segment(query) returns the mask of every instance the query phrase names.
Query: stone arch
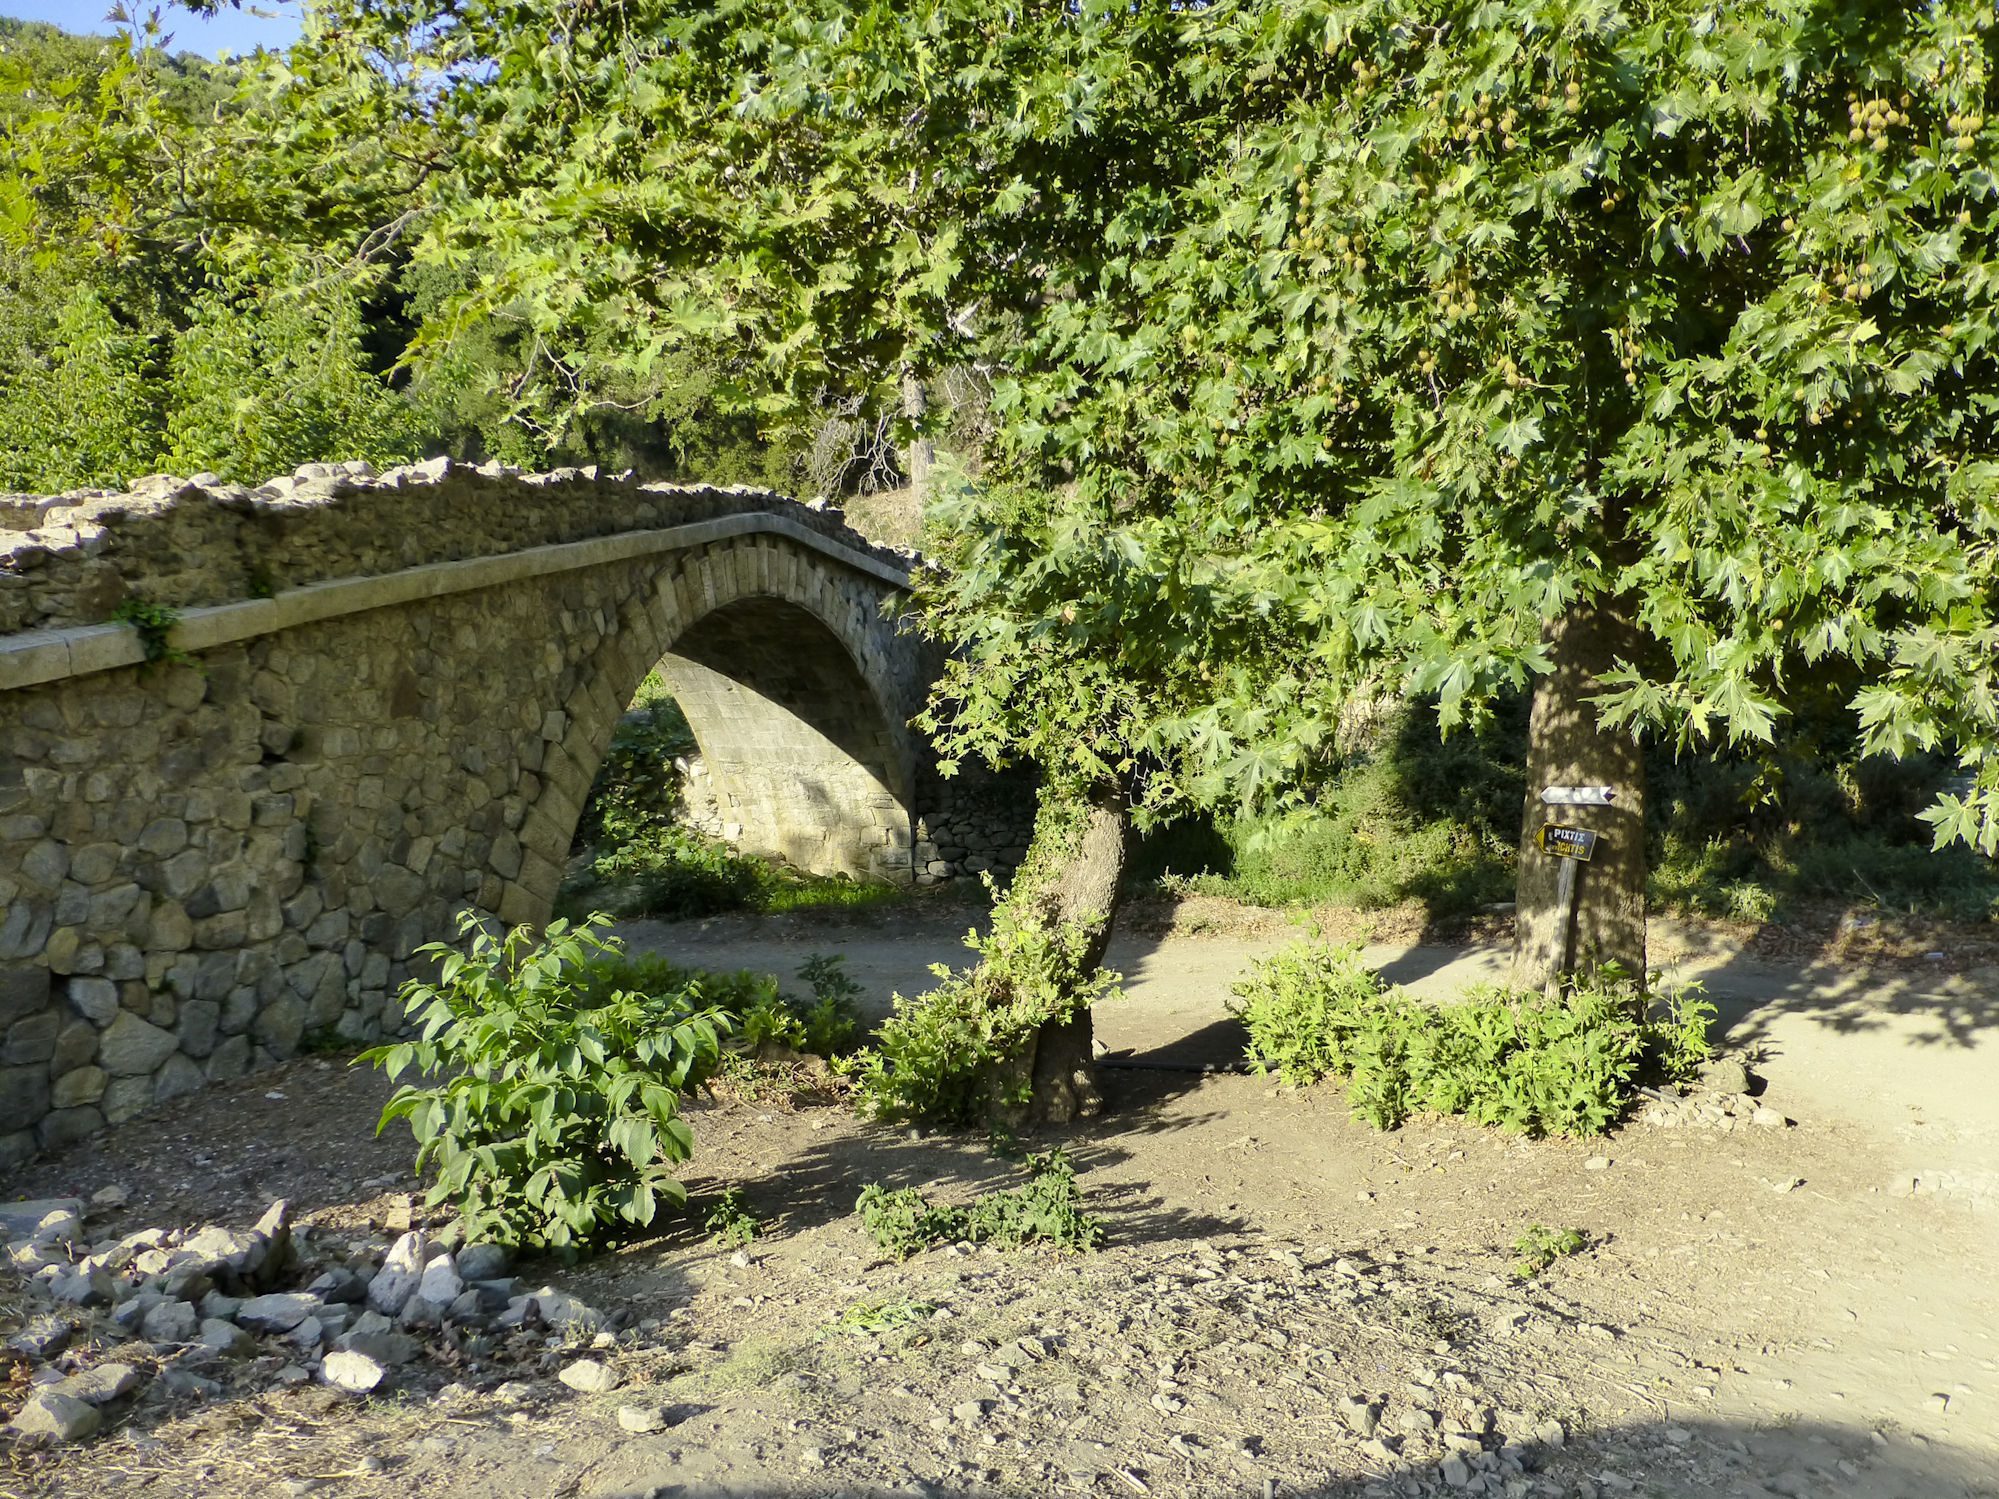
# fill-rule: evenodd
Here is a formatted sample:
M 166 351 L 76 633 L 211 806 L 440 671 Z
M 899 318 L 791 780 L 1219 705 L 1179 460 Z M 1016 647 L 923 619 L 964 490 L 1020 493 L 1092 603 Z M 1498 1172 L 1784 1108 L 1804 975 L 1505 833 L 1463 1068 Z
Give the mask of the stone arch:
M 805 869 L 905 882 L 911 880 L 915 744 L 907 725 L 924 689 L 883 606 L 894 590 L 773 535 L 749 533 L 676 554 L 635 590 L 614 619 L 598 622 L 604 638 L 567 701 L 544 718 L 542 788 L 522 826 L 523 868 L 500 913 L 505 921 L 540 920 L 547 914 L 591 783 L 627 705 L 648 673 L 658 667 L 684 709 L 719 789 L 733 807 L 745 852 L 776 854 Z

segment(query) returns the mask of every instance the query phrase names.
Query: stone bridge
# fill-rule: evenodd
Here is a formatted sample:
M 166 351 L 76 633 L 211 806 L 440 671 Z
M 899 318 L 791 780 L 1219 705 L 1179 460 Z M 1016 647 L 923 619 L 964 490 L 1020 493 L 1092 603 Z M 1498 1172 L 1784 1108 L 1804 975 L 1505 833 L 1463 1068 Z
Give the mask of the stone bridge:
M 919 748 L 907 724 L 925 697 L 936 658 L 896 617 L 914 555 L 872 545 L 831 511 L 760 491 L 644 485 L 585 469 L 530 476 L 436 461 L 375 476 L 363 465 L 313 465 L 259 488 L 157 478 L 126 494 L 0 499 L 0 1166 L 296 1050 L 309 1030 L 371 1040 L 401 1021 L 394 996 L 417 946 L 450 935 L 466 907 L 515 923 L 547 919 L 595 770 L 638 685 L 656 669 L 687 715 L 740 845 L 817 871 L 911 880 Z M 109 621 L 128 599 L 176 612 L 163 641 L 138 628 Z

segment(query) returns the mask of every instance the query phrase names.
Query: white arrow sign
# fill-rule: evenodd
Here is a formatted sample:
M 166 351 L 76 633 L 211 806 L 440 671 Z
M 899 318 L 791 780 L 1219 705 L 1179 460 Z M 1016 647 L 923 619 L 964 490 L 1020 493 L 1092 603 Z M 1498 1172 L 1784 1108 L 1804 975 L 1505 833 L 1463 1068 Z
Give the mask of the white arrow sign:
M 1609 786 L 1596 785 L 1592 786 L 1551 786 L 1544 788 L 1540 794 L 1540 801 L 1546 805 L 1573 806 L 1609 806 L 1616 798 L 1616 792 Z

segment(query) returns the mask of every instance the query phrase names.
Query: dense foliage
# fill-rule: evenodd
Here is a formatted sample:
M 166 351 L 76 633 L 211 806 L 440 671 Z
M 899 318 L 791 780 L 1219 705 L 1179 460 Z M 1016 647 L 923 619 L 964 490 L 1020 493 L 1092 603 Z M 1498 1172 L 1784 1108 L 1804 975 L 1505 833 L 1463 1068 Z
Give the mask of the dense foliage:
M 417 1167 L 437 1170 L 426 1201 L 454 1205 L 469 1237 L 560 1249 L 587 1243 L 615 1228 L 649 1226 L 663 1205 L 682 1206 L 687 1194 L 670 1169 L 692 1153 L 692 1135 L 678 1115 L 678 1098 L 717 1069 L 725 1022 L 695 982 L 652 992 L 607 984 L 591 967 L 618 950 L 593 928 L 552 921 L 542 937 L 521 926 L 496 939 L 471 913 L 462 922 L 463 950 L 441 943 L 420 950 L 439 969 L 436 983 L 407 982 L 400 999 L 417 1026 L 415 1038 L 375 1048 L 357 1059 L 383 1068 L 393 1080 L 411 1069 L 433 1086 L 403 1085 L 384 1108 L 381 1125 L 406 1118 L 418 1142 Z
M 1641 1068 L 1648 1063 L 1670 1079 L 1690 1078 L 1709 1054 L 1706 1032 L 1714 1007 L 1684 991 L 1651 1007 L 1630 982 L 1605 982 L 1558 998 L 1480 988 L 1459 1001 L 1431 1007 L 1387 986 L 1360 962 L 1359 949 L 1302 941 L 1262 961 L 1235 988 L 1233 1006 L 1250 1033 L 1249 1059 L 1295 1085 L 1343 1075 L 1354 1114 L 1381 1129 L 1395 1128 L 1412 1113 L 1463 1114 L 1480 1124 L 1533 1134 L 1600 1135 L 1620 1116 Z
M 955 0 L 901 6 L 643 1 L 570 13 L 526 0 L 467 8 L 414 0 L 329 0 L 292 58 L 287 110 L 326 126 L 384 111 L 384 138 L 429 141 L 409 252 L 452 280 L 411 348 L 440 361 L 462 328 L 521 318 L 538 362 L 514 400 L 606 401 L 675 354 L 699 351 L 722 402 L 781 426 L 843 400 L 857 413 L 907 411 L 909 378 L 971 363 L 992 371 L 993 481 L 941 503 L 929 623 L 960 646 L 937 720 L 954 751 L 1031 752 L 1054 770 L 1132 779 L 1147 808 L 1281 802 L 1325 770 L 1342 706 L 1360 689 L 1435 692 L 1447 726 L 1543 671 L 1546 622 L 1592 604 L 1627 609 L 1640 629 L 1603 706 L 1611 722 L 1696 741 L 1768 737 L 1803 677 L 1839 668 L 1870 751 L 1948 748 L 1979 783 L 1935 809 L 1937 836 L 1999 844 L 1990 633 L 1992 132 L 1985 123 L 1992 18 L 1985 6 L 1584 0 L 1257 0 L 1187 9 L 1164 0 L 996 11 Z

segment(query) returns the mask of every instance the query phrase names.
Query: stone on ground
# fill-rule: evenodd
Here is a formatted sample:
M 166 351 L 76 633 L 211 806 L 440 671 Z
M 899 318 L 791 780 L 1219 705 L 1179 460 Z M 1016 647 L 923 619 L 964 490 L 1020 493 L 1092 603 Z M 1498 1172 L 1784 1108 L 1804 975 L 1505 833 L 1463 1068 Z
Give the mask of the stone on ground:
M 578 1359 L 563 1369 L 558 1376 L 562 1383 L 582 1393 L 601 1394 L 616 1389 L 622 1381 L 616 1370 L 595 1359 Z
M 95 1406 L 80 1398 L 52 1389 L 44 1389 L 31 1395 L 11 1422 L 9 1428 L 22 1437 L 43 1437 L 61 1441 L 77 1441 L 94 1434 L 101 1427 L 102 1415 Z
M 621 1429 L 634 1434 L 647 1434 L 664 1430 L 668 1423 L 663 1407 L 623 1405 L 618 1410 L 617 1419 Z
M 102 1405 L 122 1397 L 137 1388 L 140 1381 L 137 1372 L 130 1366 L 118 1363 L 108 1363 L 70 1376 L 55 1387 L 58 1393 L 69 1395 L 93 1405 Z
M 313 1315 L 322 1306 L 317 1298 L 308 1293 L 271 1293 L 250 1298 L 238 1309 L 237 1319 L 240 1324 L 255 1331 L 274 1333 L 289 1332 Z
M 386 1371 L 382 1364 L 367 1355 L 349 1350 L 337 1350 L 326 1355 L 321 1363 L 320 1376 L 327 1384 L 350 1393 L 364 1394 L 374 1389 L 385 1378 Z

